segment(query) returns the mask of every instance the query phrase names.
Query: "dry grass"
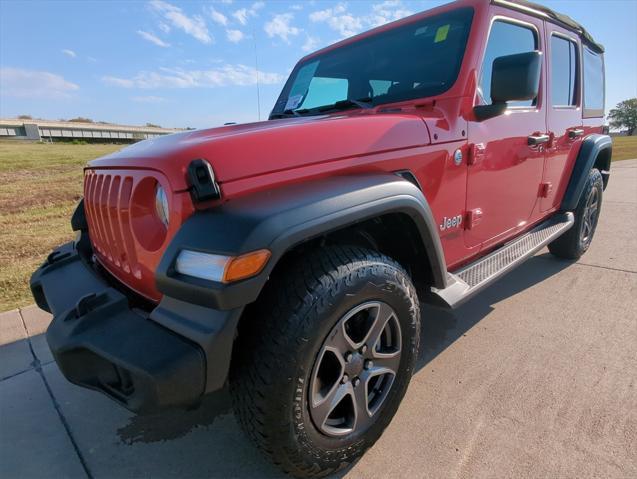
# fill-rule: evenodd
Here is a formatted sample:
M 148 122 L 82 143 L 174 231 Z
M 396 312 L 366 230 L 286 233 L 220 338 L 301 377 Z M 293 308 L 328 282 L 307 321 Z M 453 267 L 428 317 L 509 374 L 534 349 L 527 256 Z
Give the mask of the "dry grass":
M 613 137 L 613 150 L 612 161 L 618 161 L 628 159 L 637 159 L 637 136 L 633 136 L 629 137 L 624 136 L 622 137 Z
M 82 169 L 87 161 L 120 149 L 121 145 L 36 144 L 31 143 L 0 142 L 0 312 L 32 303 L 28 282 L 30 275 L 54 247 L 71 239 L 73 234 L 70 228 L 70 216 L 82 193 Z

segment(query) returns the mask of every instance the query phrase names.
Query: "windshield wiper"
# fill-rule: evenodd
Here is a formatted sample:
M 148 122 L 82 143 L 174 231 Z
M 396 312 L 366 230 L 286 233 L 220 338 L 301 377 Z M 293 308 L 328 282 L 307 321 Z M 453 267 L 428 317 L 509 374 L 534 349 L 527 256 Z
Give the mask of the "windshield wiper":
M 334 110 L 342 110 L 354 107 L 365 109 L 373 108 L 371 102 L 374 100 L 370 97 L 358 99 L 357 100 L 349 99 L 341 100 L 331 104 L 309 109 L 305 108 L 299 109 L 297 110 L 287 109 L 280 113 L 274 114 L 269 118 L 276 119 L 304 116 L 307 114 L 311 114 L 315 112 L 324 112 Z
M 287 109 L 282 112 L 277 114 L 271 115 L 271 118 L 276 119 L 277 119 L 302 116 L 300 115 L 302 114 L 295 110 L 289 109 Z
M 338 101 L 330 105 L 327 105 L 317 108 L 317 110 L 322 112 L 332 110 L 340 110 L 349 108 L 356 107 L 364 109 L 369 109 L 374 107 L 371 103 L 373 100 L 370 96 L 365 98 L 357 99 L 346 99 Z

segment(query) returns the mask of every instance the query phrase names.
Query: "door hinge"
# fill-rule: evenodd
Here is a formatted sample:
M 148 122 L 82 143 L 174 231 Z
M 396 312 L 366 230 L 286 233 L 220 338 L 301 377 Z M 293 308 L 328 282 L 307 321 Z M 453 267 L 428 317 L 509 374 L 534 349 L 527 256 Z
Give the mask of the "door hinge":
M 464 225 L 466 230 L 471 230 L 480 223 L 482 219 L 483 213 L 481 208 L 476 208 L 467 211 L 466 215 L 466 219 Z
M 538 195 L 542 198 L 547 198 L 550 194 L 552 191 L 553 187 L 551 182 L 544 182 L 540 184 L 540 195 Z
M 467 160 L 468 165 L 472 165 L 476 164 L 484 159 L 485 155 L 485 145 L 482 143 L 478 143 L 470 145 L 468 157 L 468 162 Z

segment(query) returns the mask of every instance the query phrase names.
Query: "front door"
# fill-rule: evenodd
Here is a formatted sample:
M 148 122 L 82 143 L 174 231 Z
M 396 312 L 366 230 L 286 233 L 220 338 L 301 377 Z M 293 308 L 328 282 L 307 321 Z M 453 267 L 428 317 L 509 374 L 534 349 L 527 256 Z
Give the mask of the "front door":
M 480 245 L 485 248 L 503 241 L 527 225 L 538 203 L 540 185 L 542 178 L 546 143 L 549 138 L 546 132 L 545 102 L 543 93 L 546 75 L 543 64 L 538 99 L 519 102 L 509 102 L 509 107 L 505 114 L 480 122 L 469 122 L 469 141 L 472 148 L 469 161 L 467 189 L 467 213 L 465 242 L 468 247 Z M 479 96 L 484 103 L 490 103 L 490 85 L 493 60 L 498 57 L 537 50 L 543 51 L 543 26 L 541 20 L 530 17 L 523 22 L 497 15 L 493 19 L 479 77 Z

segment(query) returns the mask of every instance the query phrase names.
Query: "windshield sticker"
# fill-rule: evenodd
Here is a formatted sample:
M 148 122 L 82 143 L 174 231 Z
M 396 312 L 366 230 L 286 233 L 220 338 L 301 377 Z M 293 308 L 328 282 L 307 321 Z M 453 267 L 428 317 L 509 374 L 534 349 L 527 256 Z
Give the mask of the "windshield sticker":
M 288 99 L 284 109 L 287 110 L 293 110 L 297 108 L 303 99 L 304 96 L 302 94 L 298 94 L 290 97 Z
M 299 95 L 302 97 L 306 94 L 309 87 L 311 81 L 317 69 L 319 64 L 319 60 L 318 60 L 304 66 L 300 68 L 296 76 L 296 78 L 289 94 L 289 100 Z
M 419 28 L 415 31 L 414 36 L 418 36 L 427 33 L 428 27 L 429 26 L 424 26 Z
M 441 26 L 437 29 L 434 41 L 434 43 L 438 43 L 446 40 L 449 32 L 450 26 L 449 24 Z

